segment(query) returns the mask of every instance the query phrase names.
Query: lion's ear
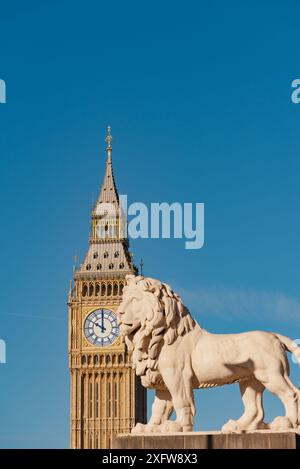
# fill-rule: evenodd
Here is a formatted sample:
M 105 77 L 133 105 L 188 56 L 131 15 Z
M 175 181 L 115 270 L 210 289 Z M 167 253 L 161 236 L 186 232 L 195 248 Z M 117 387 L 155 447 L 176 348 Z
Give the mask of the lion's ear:
M 162 283 L 158 280 L 150 278 L 146 278 L 147 287 L 148 291 L 152 293 L 156 296 L 159 297 L 162 287 Z
M 134 282 L 135 283 L 134 281 L 136 277 L 135 275 L 129 274 L 125 276 L 126 284 L 129 285 Z
M 136 275 L 138 276 L 131 274 L 129 274 L 125 276 L 125 279 L 128 286 L 132 286 L 139 285 L 140 281 L 145 279 L 144 278 L 144 277 L 140 275 Z

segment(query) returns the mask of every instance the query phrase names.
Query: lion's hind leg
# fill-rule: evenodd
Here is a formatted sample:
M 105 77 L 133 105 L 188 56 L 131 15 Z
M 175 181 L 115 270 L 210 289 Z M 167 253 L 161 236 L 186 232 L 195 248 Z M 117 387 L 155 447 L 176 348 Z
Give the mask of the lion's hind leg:
M 298 417 L 299 395 L 298 391 L 291 382 L 286 373 L 282 374 L 281 369 L 269 370 L 267 374 L 263 372 L 262 381 L 266 389 L 267 389 L 281 400 L 285 408 L 286 414 L 285 416 L 279 416 L 275 418 L 273 422 L 268 425 L 268 428 L 275 430 L 286 430 L 296 428 L 298 424 Z
M 297 388 L 290 379 L 289 376 L 285 376 L 285 378 L 288 382 L 296 394 L 297 398 L 297 406 L 298 420 L 297 422 L 300 429 L 300 389 Z
M 229 420 L 222 428 L 222 432 L 241 432 L 267 428 L 263 421 L 264 417 L 264 412 L 262 400 L 263 393 L 265 388 L 258 380 L 253 377 L 252 378 L 240 382 L 240 390 L 244 406 L 244 414 L 237 420 Z

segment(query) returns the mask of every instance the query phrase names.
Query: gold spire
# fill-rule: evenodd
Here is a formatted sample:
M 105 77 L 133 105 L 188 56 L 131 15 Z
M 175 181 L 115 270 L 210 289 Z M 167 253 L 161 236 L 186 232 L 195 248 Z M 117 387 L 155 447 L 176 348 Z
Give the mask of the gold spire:
M 110 133 L 110 124 L 107 128 L 107 136 L 105 140 L 107 142 L 107 146 L 106 151 L 107 149 L 108 153 L 110 153 L 112 149 L 111 145 L 112 137 Z
M 107 128 L 107 136 L 105 140 L 107 143 L 107 148 L 106 146 L 107 154 L 107 159 L 108 163 L 111 163 L 111 155 L 112 149 L 111 145 L 112 137 L 110 133 L 110 124 Z

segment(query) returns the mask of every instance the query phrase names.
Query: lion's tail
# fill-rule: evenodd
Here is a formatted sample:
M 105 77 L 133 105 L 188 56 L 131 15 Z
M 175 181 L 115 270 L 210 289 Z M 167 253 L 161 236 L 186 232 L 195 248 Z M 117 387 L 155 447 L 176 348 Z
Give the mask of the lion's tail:
M 296 342 L 289 338 L 280 334 L 274 333 L 274 335 L 278 338 L 285 348 L 288 351 L 293 354 L 293 356 L 297 363 L 300 365 L 300 348 L 297 344 Z

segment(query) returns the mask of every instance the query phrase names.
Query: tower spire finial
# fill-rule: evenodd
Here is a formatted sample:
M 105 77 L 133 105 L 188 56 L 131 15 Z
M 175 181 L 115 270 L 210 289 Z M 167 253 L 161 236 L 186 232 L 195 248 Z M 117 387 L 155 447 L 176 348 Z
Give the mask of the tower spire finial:
M 111 143 L 112 139 L 111 132 L 111 128 L 109 125 L 107 128 L 107 136 L 105 140 L 106 140 L 107 144 L 107 151 L 111 151 L 112 150 Z

